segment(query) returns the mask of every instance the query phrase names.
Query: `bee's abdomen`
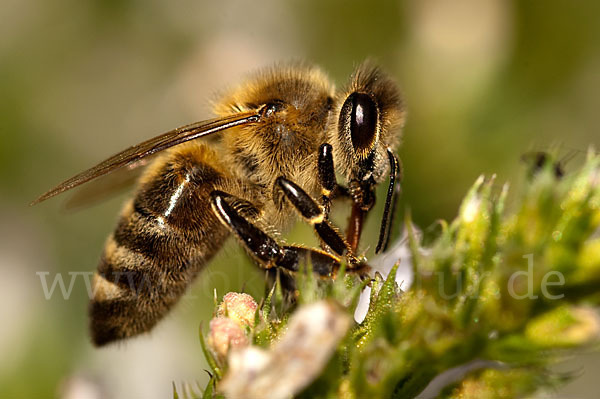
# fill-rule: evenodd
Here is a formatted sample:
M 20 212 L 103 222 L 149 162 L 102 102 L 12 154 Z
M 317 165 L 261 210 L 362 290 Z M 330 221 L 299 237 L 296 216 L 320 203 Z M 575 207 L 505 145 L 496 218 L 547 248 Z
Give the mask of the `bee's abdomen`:
M 148 331 L 163 317 L 185 292 L 188 286 L 200 270 L 218 250 L 228 235 L 228 231 L 218 220 L 211 210 L 209 200 L 211 191 L 225 179 L 213 167 L 202 161 L 196 147 L 194 151 L 179 151 L 171 154 L 148 172 L 135 198 L 126 204 L 114 233 L 107 240 L 93 283 L 93 297 L 90 304 L 90 325 L 93 342 L 97 345 L 101 345 Z

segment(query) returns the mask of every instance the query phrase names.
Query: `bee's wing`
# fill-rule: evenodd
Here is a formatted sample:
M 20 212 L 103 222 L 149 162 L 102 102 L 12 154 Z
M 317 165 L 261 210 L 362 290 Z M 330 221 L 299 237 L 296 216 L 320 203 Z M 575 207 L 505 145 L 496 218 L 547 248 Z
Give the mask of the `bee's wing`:
M 156 154 L 147 157 L 116 170 L 106 175 L 99 177 L 88 183 L 74 189 L 73 192 L 64 203 L 64 210 L 69 212 L 79 210 L 94 205 L 114 196 L 131 188 L 139 179 L 145 169 L 144 167 L 156 158 Z
M 208 120 L 191 124 L 172 130 L 131 147 L 101 162 L 95 166 L 76 175 L 48 191 L 30 204 L 34 205 L 96 178 L 102 176 L 122 167 L 133 164 L 148 156 L 176 145 L 207 135 L 237 126 L 253 123 L 259 121 L 259 114 L 255 112 L 244 112 L 225 117 Z

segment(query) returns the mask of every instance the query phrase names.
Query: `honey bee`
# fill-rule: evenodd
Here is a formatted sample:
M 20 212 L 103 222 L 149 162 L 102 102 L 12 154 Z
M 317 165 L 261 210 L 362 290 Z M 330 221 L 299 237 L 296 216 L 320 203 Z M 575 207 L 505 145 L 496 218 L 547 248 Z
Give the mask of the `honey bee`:
M 123 167 L 135 166 L 147 157 L 160 152 L 139 180 L 136 193 L 123 207 L 116 229 L 107 239 L 93 282 L 93 297 L 89 305 L 90 329 L 93 343 L 98 346 L 147 332 L 173 307 L 199 272 L 219 250 L 228 236 L 232 233 L 260 267 L 294 274 L 303 262 L 310 261 L 315 274 L 332 277 L 344 259 L 349 270 L 362 271 L 367 265 L 356 255 L 364 219 L 375 203 L 375 187 L 389 176 L 389 183 L 376 253 L 387 245 L 402 169 L 395 153 L 404 121 L 403 104 L 396 84 L 376 66 L 366 61 L 355 70 L 346 89 L 337 93 L 321 69 L 301 63 L 282 64 L 260 71 L 239 87 L 228 93 L 214 107 L 216 118 L 178 128 L 131 147 L 58 185 L 38 198 L 37 203 Z M 279 243 L 272 231 L 286 231 L 296 218 L 295 214 L 312 226 L 321 241 L 321 249 Z M 344 236 L 328 218 L 332 200 L 345 196 L 352 202 L 349 223 Z M 345 185 L 337 184 L 336 171 L 344 180 Z M 218 133 L 211 141 L 202 138 Z

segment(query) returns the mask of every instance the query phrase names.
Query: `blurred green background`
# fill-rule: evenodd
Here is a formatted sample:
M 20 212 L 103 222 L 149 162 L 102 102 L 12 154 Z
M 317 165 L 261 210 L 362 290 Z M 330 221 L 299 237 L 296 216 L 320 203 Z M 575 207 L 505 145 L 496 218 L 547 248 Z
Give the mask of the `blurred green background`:
M 172 381 L 207 381 L 197 335 L 199 322 L 211 316 L 213 292 L 244 289 L 259 297 L 262 292 L 262 274 L 248 262 L 235 242 L 229 242 L 177 308 L 151 335 L 101 350 L 92 349 L 87 336 L 87 292 L 82 276 L 76 277 L 68 301 L 58 291 L 46 301 L 38 272 L 47 272 L 48 285 L 60 271 L 69 285 L 69 272 L 93 272 L 105 238 L 113 228 L 124 194 L 79 212 L 64 212 L 58 198 L 29 209 L 26 204 L 49 187 L 119 150 L 171 128 L 210 116 L 210 103 L 219 91 L 237 83 L 250 71 L 282 59 L 301 58 L 320 65 L 341 87 L 357 63 L 371 56 L 400 82 L 409 110 L 401 153 L 405 169 L 403 206 L 410 209 L 417 224 L 425 229 L 439 218 L 452 219 L 463 194 L 480 173 L 497 173 L 500 181 L 519 185 L 523 153 L 559 145 L 563 154 L 582 157 L 581 151 L 600 142 L 600 1 L 437 0 L 433 1 L 247 1 L 67 0 L 40 1 L 2 0 L 0 14 L 0 259 L 2 274 L 0 280 L 0 397 L 69 398 L 169 397 Z M 555 396 L 591 398 L 596 396 L 594 376 L 600 368 L 598 357 L 587 355 L 571 360 L 562 370 L 581 372 L 581 377 Z M 292 241 L 311 243 L 315 241 L 306 227 L 299 226 L 287 236 Z M 363 240 L 375 244 L 375 223 L 371 222 Z

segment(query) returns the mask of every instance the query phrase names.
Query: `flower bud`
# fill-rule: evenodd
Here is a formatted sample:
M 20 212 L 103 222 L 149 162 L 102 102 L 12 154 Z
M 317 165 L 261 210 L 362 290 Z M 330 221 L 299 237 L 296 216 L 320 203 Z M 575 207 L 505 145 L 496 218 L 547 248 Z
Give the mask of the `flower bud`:
M 242 293 L 229 292 L 224 297 L 217 311 L 217 316 L 226 317 L 234 321 L 243 327 L 247 326 L 252 328 L 254 326 L 256 310 L 258 306 L 255 300 L 249 294 Z
M 225 359 L 229 350 L 232 349 L 245 347 L 249 343 L 242 326 L 233 320 L 225 317 L 216 317 L 211 320 L 209 325 L 210 329 L 207 340 L 207 344 L 219 359 Z

